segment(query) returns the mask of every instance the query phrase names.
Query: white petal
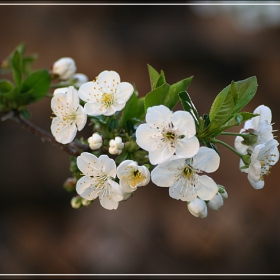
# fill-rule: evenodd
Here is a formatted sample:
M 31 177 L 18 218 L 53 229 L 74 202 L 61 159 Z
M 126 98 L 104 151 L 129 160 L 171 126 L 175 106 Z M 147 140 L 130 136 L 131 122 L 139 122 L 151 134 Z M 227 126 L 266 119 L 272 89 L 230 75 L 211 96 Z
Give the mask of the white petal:
M 197 137 L 194 136 L 190 138 L 183 138 L 176 142 L 175 147 L 176 151 L 176 155 L 182 158 L 190 158 L 197 154 L 197 153 L 199 149 L 199 142 L 197 138 Z
M 190 113 L 185 111 L 175 111 L 177 112 L 173 113 L 172 120 L 173 125 L 179 130 L 179 134 L 181 135 L 185 135 L 188 138 L 193 137 L 196 133 L 196 128 L 194 120 Z
M 126 103 L 128 101 L 132 94 L 134 90 L 133 86 L 129 83 L 125 82 L 123 82 L 119 84 L 117 88 L 117 94 L 116 92 L 115 96 L 117 100 L 117 103 L 121 104 L 122 103 Z
M 218 187 L 214 180 L 206 175 L 199 176 L 198 174 L 197 178 L 198 182 L 196 185 L 196 188 L 197 194 L 201 199 L 206 200 L 210 200 L 215 196 L 218 191 Z
M 73 141 L 75 137 L 77 132 L 77 128 L 75 124 L 63 121 L 62 119 L 56 117 L 52 119 L 51 130 L 51 131 L 57 142 L 59 142 L 63 144 L 67 144 Z
M 102 115 L 103 112 L 101 108 L 102 108 L 102 105 L 98 103 L 86 103 L 84 107 L 85 113 L 90 116 L 98 116 Z
M 88 200 L 90 200 L 94 199 L 99 196 L 99 191 L 95 188 L 94 181 L 91 177 L 87 176 L 84 176 L 78 180 L 76 186 L 76 190 L 79 195 L 84 198 Z
M 101 206 L 108 210 L 114 210 L 118 208 L 119 202 L 109 198 L 110 197 L 104 196 L 106 197 L 98 197 L 100 198 L 100 202 Z
M 205 201 L 198 198 L 196 198 L 189 203 L 188 204 L 188 209 L 190 213 L 196 217 L 204 218 L 207 217 L 208 212 L 207 207 Z
M 78 109 L 76 113 L 77 113 L 75 123 L 77 127 L 77 128 L 80 132 L 84 127 L 86 124 L 87 120 L 87 116 L 85 112 L 83 107 L 80 104 L 78 108 Z
M 66 94 L 67 104 L 68 111 L 74 111 L 78 108 L 79 104 L 79 99 L 77 90 L 72 86 L 69 86 L 68 90 Z
M 207 206 L 213 210 L 217 210 L 221 207 L 223 206 L 224 202 L 224 200 L 221 194 L 218 192 L 207 204 Z
M 175 148 L 170 145 L 167 145 L 166 143 L 166 145 L 162 147 L 158 147 L 158 149 L 154 150 L 149 152 L 149 157 L 150 163 L 154 165 L 163 163 L 169 160 L 172 155 L 174 154 L 175 150 Z
M 160 132 L 155 129 L 151 128 L 148 124 L 142 124 L 140 125 L 139 125 L 136 131 L 136 143 L 143 149 L 147 151 L 152 151 L 157 149 L 158 145 L 162 145 L 162 139 L 161 141 L 162 136 Z
M 108 83 L 106 84 L 113 82 L 114 79 L 114 83 L 120 83 L 120 77 L 118 73 L 114 71 L 110 71 L 106 70 L 102 72 L 98 75 L 97 81 L 101 84 L 105 84 Z
M 91 103 L 99 103 L 98 100 L 101 100 L 102 94 L 102 93 L 99 89 L 98 85 L 94 82 L 90 81 L 91 82 L 87 82 L 80 86 L 79 90 L 78 91 L 78 95 L 83 101 Z
M 176 179 L 176 177 L 181 173 L 182 168 L 184 167 L 180 168 L 180 164 L 183 165 L 185 160 L 175 160 L 177 161 L 172 161 L 172 163 L 168 162 L 167 164 L 159 165 L 156 166 L 151 172 L 151 179 L 154 184 L 161 187 L 171 187 L 174 183 Z
M 254 189 L 262 189 L 264 186 L 264 181 L 262 180 L 253 180 L 248 174 L 248 180 Z
M 194 156 L 193 161 L 193 166 L 198 169 L 209 173 L 216 171 L 218 169 L 220 162 L 220 157 L 215 150 L 212 149 L 207 147 L 200 147 L 200 148 L 197 154 Z
M 99 157 L 99 161 L 102 166 L 102 172 L 114 178 L 115 178 L 116 174 L 116 165 L 114 160 L 110 158 L 106 155 L 102 155 Z
M 87 152 L 82 152 L 81 155 L 77 157 L 77 165 L 79 169 L 84 175 L 93 176 L 99 174 L 101 171 L 102 166 L 101 165 L 99 162 L 99 160 L 96 156 L 92 154 Z
M 236 150 L 243 155 L 245 155 L 247 152 L 248 146 L 243 144 L 242 145 L 242 141 L 244 141 L 243 137 L 239 136 L 238 135 L 235 139 L 234 145 Z
M 183 178 L 173 184 L 169 189 L 169 193 L 170 197 L 171 197 L 178 200 L 187 201 L 191 201 L 197 197 L 196 189 L 195 189 L 193 185 L 188 182 Z
M 152 126 L 157 127 L 162 128 L 162 127 L 171 123 L 172 113 L 172 111 L 168 108 L 166 106 L 161 105 L 157 106 L 149 107 L 147 111 L 146 118 L 146 122 L 150 125 L 154 125 Z

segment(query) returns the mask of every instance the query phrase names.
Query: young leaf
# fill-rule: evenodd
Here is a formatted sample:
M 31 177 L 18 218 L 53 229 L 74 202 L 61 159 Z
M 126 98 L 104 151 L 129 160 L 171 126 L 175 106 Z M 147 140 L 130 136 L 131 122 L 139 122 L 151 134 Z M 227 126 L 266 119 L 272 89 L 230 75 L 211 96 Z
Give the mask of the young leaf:
M 158 87 L 165 83 L 165 80 L 164 73 L 162 70 L 161 73 L 158 73 L 153 67 L 148 64 L 148 69 L 150 80 L 151 86 L 151 90 L 153 90 Z
M 12 64 L 13 78 L 15 83 L 20 90 L 22 83 L 22 57 L 21 53 L 17 50 L 16 50 L 13 55 L 12 58 Z
M 14 85 L 8 80 L 0 80 L 0 95 L 4 93 L 10 92 L 14 87 Z
M 195 121 L 197 128 L 199 125 L 199 115 L 189 95 L 186 91 L 182 91 L 184 92 L 180 92 L 178 95 L 180 99 L 184 110 L 190 112 L 193 117 Z
M 171 85 L 168 93 L 166 97 L 165 96 L 164 105 L 166 106 L 171 110 L 176 106 L 179 100 L 179 93 L 187 90 L 193 78 L 193 76 L 189 77 Z
M 133 93 L 130 98 L 127 102 L 122 112 L 122 116 L 120 121 L 120 125 L 123 126 L 123 125 L 127 120 L 131 120 L 133 118 L 137 118 L 139 117 L 138 114 L 140 107 L 139 109 L 138 103 L 138 99 L 135 93 Z
M 165 98 L 169 91 L 170 86 L 166 83 L 158 87 L 147 94 L 144 101 L 145 111 L 150 107 L 158 105 L 164 105 Z
M 28 94 L 29 98 L 28 102 L 30 103 L 32 102 L 36 102 L 45 97 L 48 92 L 50 86 L 50 82 L 51 82 L 50 76 L 47 70 L 43 69 L 44 70 L 39 70 L 32 73 L 27 77 L 23 83 L 21 91 L 22 94 Z

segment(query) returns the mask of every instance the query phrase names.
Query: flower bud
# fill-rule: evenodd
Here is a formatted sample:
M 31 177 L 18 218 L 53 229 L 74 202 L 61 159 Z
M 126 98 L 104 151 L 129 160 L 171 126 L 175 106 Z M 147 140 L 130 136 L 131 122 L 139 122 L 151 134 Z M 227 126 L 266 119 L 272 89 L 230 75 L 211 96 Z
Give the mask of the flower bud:
M 203 218 L 207 217 L 208 212 L 207 210 L 207 206 L 204 200 L 197 198 L 196 198 L 190 202 L 187 203 L 187 206 L 189 211 L 193 216 Z
M 220 185 L 218 185 L 219 190 L 218 190 L 224 200 L 228 198 L 228 195 L 227 191 L 226 191 L 224 186 Z
M 92 200 L 88 200 L 84 198 L 83 197 L 81 201 L 83 206 L 88 206 L 94 201 Z
M 90 137 L 88 138 L 88 142 L 91 149 L 94 150 L 99 149 L 102 145 L 102 141 L 103 141 L 101 136 L 97 133 L 95 133 Z
M 76 67 L 75 62 L 72 58 L 68 57 L 64 57 L 62 58 L 61 58 L 54 63 L 52 68 L 52 72 L 54 75 L 58 75 L 59 79 L 63 80 L 67 80 L 71 78 L 74 74 L 76 71 Z
M 223 203 L 223 199 L 220 193 L 218 192 L 207 204 L 207 206 L 213 210 L 218 210 L 221 206 L 222 208 L 224 201 Z
M 76 178 L 72 177 L 71 177 L 67 179 L 66 180 L 63 185 L 63 188 L 69 192 L 71 192 L 75 190 L 76 186 L 76 182 L 77 182 Z
M 81 73 L 76 73 L 72 78 L 72 82 L 74 86 L 79 88 L 81 85 L 87 82 L 88 82 L 88 78 L 85 74 Z
M 83 206 L 82 202 L 82 198 L 78 195 L 79 196 L 76 196 L 72 198 L 70 203 L 71 203 L 72 208 L 77 209 L 81 208 Z

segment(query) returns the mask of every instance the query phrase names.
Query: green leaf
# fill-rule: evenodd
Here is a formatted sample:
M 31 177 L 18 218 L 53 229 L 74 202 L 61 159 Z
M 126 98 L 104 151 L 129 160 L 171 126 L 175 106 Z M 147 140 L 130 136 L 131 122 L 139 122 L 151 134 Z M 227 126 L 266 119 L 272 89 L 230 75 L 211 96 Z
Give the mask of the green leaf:
M 151 90 L 152 90 L 164 84 L 165 83 L 165 79 L 163 71 L 160 72 L 162 73 L 158 73 L 153 67 L 148 64 L 147 67 L 148 65 L 149 79 L 150 77 Z
M 235 82 L 235 87 L 237 91 L 238 97 L 235 107 L 232 113 L 233 114 L 234 114 L 238 112 L 245 107 L 254 96 L 257 90 L 258 85 L 257 82 L 257 78 L 254 76 L 241 81 Z
M 28 101 L 28 103 L 36 102 L 45 97 L 49 90 L 50 84 L 51 81 L 50 76 L 47 70 L 43 69 L 44 70 L 39 70 L 32 73 L 27 77 L 23 83 L 21 91 L 21 93 L 29 96 Z
M 122 112 L 122 116 L 120 122 L 120 126 L 123 126 L 124 124 L 127 120 L 131 120 L 133 118 L 138 118 L 139 109 L 138 104 L 138 99 L 134 91 L 130 98 L 127 102 Z
M 195 121 L 197 127 L 198 127 L 200 123 L 199 122 L 199 115 L 189 95 L 186 91 L 183 91 L 178 94 L 179 97 L 184 110 L 190 112 L 193 117 Z
M 171 85 L 169 90 L 168 94 L 165 99 L 164 104 L 166 106 L 171 110 L 176 106 L 179 100 L 179 93 L 182 92 L 186 91 L 190 84 L 193 78 L 193 76 L 190 77 L 185 79 L 184 79 L 176 83 Z
M 14 86 L 9 80 L 0 80 L 0 95 L 4 93 L 9 93 L 7 92 L 13 91 L 11 90 L 15 87 Z
M 13 78 L 15 83 L 20 90 L 22 83 L 22 57 L 21 53 L 17 50 L 16 50 L 13 55 L 12 58 L 12 64 Z
M 223 131 L 233 126 L 238 126 L 244 122 L 254 117 L 258 116 L 258 114 L 255 114 L 247 112 L 241 112 L 233 116 L 230 120 L 220 127 L 220 130 Z
M 144 103 L 145 110 L 147 113 L 147 109 L 150 107 L 158 105 L 164 105 L 164 102 L 167 95 L 169 91 L 170 87 L 169 85 L 165 83 L 159 87 L 158 87 L 150 92 L 146 95 Z

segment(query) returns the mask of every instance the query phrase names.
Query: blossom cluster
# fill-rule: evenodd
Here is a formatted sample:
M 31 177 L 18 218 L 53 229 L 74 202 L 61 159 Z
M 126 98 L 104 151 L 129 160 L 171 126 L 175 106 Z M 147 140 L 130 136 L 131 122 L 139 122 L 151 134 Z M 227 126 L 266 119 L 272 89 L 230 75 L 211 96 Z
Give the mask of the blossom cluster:
M 119 129 L 121 122 L 118 118 L 128 102 L 135 94 L 135 88 L 129 82 L 121 82 L 118 72 L 106 70 L 102 72 L 92 81 L 85 80 L 80 83 L 72 83 L 76 68 L 74 61 L 69 58 L 63 58 L 55 63 L 52 72 L 59 76 L 61 80 L 68 81 L 68 86 L 59 87 L 54 90 L 51 105 L 53 113 L 51 131 L 56 140 L 64 145 L 70 143 L 75 139 L 77 132 L 84 128 L 89 118 L 94 125 L 94 130 L 92 135 L 86 138 L 90 151 L 83 151 L 76 159 L 76 166 L 80 173 L 77 177 L 75 183 L 75 188 L 78 195 L 72 202 L 73 208 L 78 208 L 82 205 L 88 205 L 98 197 L 102 207 L 110 210 L 118 208 L 119 202 L 131 198 L 138 187 L 147 185 L 150 181 L 160 187 L 167 187 L 171 198 L 186 202 L 188 211 L 194 216 L 203 218 L 207 216 L 207 208 L 218 210 L 223 204 L 228 195 L 225 187 L 215 182 L 208 174 L 218 170 L 220 163 L 220 156 L 214 143 L 224 143 L 213 137 L 219 134 L 228 127 L 229 118 L 222 129 L 208 123 L 208 132 L 213 126 L 213 132 L 207 135 L 200 124 L 207 125 L 207 118 L 203 119 L 198 117 L 194 114 L 193 106 L 188 97 L 184 97 L 189 110 L 172 110 L 164 104 L 158 104 L 148 107 L 145 114 L 145 119 L 139 121 L 130 128 L 124 125 Z M 235 119 L 241 118 L 246 120 L 244 126 L 237 135 L 234 143 L 236 150 L 232 149 L 240 158 L 240 170 L 247 173 L 249 182 L 257 190 L 264 186 L 263 176 L 269 174 L 271 167 L 279 160 L 278 143 L 274 138 L 271 120 L 271 111 L 267 106 L 261 105 L 252 114 L 234 115 L 233 125 L 239 124 Z M 215 105 L 209 116 L 215 119 Z

